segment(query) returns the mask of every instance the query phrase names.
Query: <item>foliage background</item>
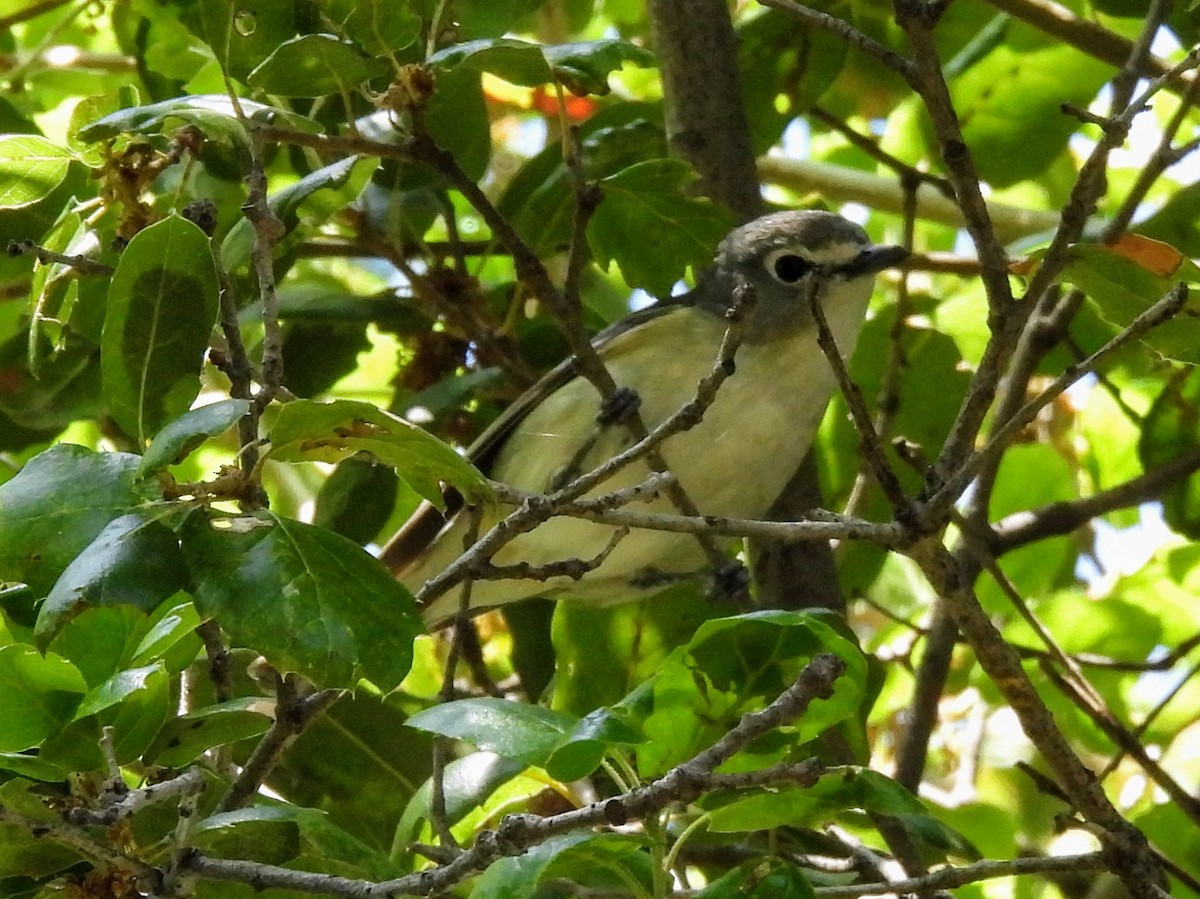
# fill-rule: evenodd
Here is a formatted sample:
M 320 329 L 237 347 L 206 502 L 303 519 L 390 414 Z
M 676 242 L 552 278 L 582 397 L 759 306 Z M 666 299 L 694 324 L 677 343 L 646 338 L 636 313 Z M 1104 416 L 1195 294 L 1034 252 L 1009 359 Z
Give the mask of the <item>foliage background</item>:
M 875 240 L 907 243 L 918 253 L 904 275 L 881 286 L 850 369 L 878 433 L 909 444 L 864 449 L 842 398 L 832 404 L 816 450 L 824 507 L 850 515 L 832 522 L 837 577 L 796 593 L 841 613 L 735 618 L 689 594 L 614 610 L 526 608 L 483 621 L 458 687 L 478 697 L 497 683 L 507 696 L 439 706 L 448 644 L 423 634 L 412 598 L 357 546 L 384 539 L 442 479 L 471 494 L 485 488 L 453 451 L 377 410 L 386 408 L 461 446 L 572 345 L 629 310 L 631 288 L 663 296 L 707 261 L 718 238 L 759 201 L 721 183 L 740 176 L 735 128 L 713 119 L 708 157 L 679 132 L 688 108 L 720 107 L 721 52 L 680 74 L 682 49 L 726 7 L 573 0 L 480 2 L 13 2 L 0 2 L 0 233 L 11 249 L 0 263 L 0 710 L 0 886 L 7 894 L 166 892 L 245 893 L 253 886 L 348 895 L 370 882 L 385 892 L 512 894 L 660 895 L 703 886 L 703 895 L 855 895 L 906 876 L 962 896 L 1151 894 L 1162 871 L 1174 896 L 1199 893 L 1195 660 L 1196 358 L 1192 308 L 1145 336 L 1133 319 L 1195 276 L 1196 232 L 1194 10 L 1161 2 L 743 3 L 732 10 L 738 40 L 708 35 L 738 66 L 741 110 L 769 204 L 832 206 L 862 221 Z M 693 765 L 688 786 L 657 780 L 726 735 L 735 743 L 721 775 Z M 819 675 L 832 654 L 845 669 L 826 699 L 780 693 Z M 551 817 L 619 795 L 618 817 Z M 763 735 L 738 718 L 768 706 L 788 712 Z M 1166 243 L 1104 246 L 1128 230 Z

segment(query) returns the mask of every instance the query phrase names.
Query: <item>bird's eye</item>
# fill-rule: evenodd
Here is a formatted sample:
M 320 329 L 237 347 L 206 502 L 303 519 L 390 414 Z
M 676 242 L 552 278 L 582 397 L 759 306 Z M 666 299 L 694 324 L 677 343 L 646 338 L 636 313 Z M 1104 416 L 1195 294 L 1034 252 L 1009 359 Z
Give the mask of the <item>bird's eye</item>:
M 766 261 L 767 269 L 775 279 L 784 284 L 796 284 L 814 267 L 812 263 L 796 253 L 786 250 L 781 250 L 771 254 Z

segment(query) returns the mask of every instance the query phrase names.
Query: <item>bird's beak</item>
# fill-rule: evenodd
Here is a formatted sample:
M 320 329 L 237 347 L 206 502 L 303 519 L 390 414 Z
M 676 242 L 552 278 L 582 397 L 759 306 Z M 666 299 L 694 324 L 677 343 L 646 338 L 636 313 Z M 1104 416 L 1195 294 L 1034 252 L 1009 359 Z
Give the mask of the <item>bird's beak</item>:
M 874 274 L 900 263 L 911 254 L 905 247 L 891 245 L 869 246 L 853 259 L 844 265 L 839 267 L 838 272 L 847 278 L 851 278 L 869 274 Z

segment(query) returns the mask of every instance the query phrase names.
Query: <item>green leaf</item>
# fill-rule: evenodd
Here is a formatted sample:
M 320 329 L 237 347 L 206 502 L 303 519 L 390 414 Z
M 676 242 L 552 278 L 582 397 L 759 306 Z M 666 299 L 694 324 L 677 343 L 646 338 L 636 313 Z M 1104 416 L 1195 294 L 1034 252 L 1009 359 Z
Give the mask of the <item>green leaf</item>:
M 1042 177 L 1055 158 L 1065 149 L 1069 138 L 1078 126 L 1078 120 L 1062 111 L 1063 103 L 1072 103 L 1086 108 L 1105 81 L 1113 75 L 1111 67 L 1072 47 L 1058 43 L 1037 47 L 1019 46 L 1011 41 L 998 45 L 952 82 L 952 92 L 965 139 L 982 178 L 997 187 L 1007 187 L 1024 179 Z
M 35 632 L 40 637 L 54 634 L 65 622 L 88 606 L 129 605 L 148 613 L 186 585 L 186 570 L 176 534 L 161 521 L 142 512 L 133 512 L 115 519 L 71 562 L 52 588 L 39 612 Z
M 196 847 L 212 856 L 244 859 L 262 864 L 284 864 L 300 854 L 300 832 L 295 820 L 297 815 L 316 812 L 310 810 L 258 805 L 214 814 L 196 822 L 191 831 Z
M 42 370 L 43 353 L 48 344 L 52 358 L 67 348 L 68 327 L 80 295 L 80 280 L 74 267 L 61 263 L 47 263 L 39 263 L 35 268 L 30 293 L 30 321 L 27 358 L 30 372 L 40 377 Z M 89 255 L 87 251 L 95 249 L 98 243 L 95 234 L 84 223 L 73 207 L 65 211 L 51 230 L 41 240 L 41 245 L 50 251 L 70 255 Z
M 88 692 L 76 710 L 75 715 L 76 720 L 96 714 L 106 709 L 124 702 L 136 693 L 154 688 L 152 680 L 160 681 L 159 687 L 165 685 L 166 672 L 160 663 L 117 672 L 113 676 Z
M 412 597 L 379 562 L 354 543 L 328 531 L 265 512 L 252 517 L 211 520 L 201 513 L 190 516 L 183 529 L 183 548 L 195 585 L 195 603 L 200 614 L 216 618 L 237 645 L 255 649 L 280 671 L 301 673 L 321 687 L 353 688 L 365 677 L 386 692 L 400 683 L 411 665 L 413 639 L 424 629 Z
M 605 754 L 610 748 L 635 744 L 643 741 L 641 734 L 608 709 L 597 709 L 578 721 L 568 734 L 563 737 L 553 749 L 543 765 L 552 777 L 567 782 L 578 780 L 591 774 L 598 768 Z
M 450 45 L 436 52 L 427 59 L 427 65 L 436 70 L 450 71 L 465 65 L 477 71 L 486 71 L 512 83 L 523 85 L 538 85 L 552 80 L 552 71 L 538 44 L 511 38 L 484 38 Z
M 91 607 L 67 622 L 48 644 L 45 649 L 64 658 L 76 666 L 90 687 L 94 687 L 124 668 L 135 667 L 135 663 L 128 663 L 128 656 L 147 628 L 148 616 L 129 606 Z
M 143 455 L 137 470 L 137 477 L 144 478 L 182 460 L 203 443 L 205 439 L 218 436 L 230 428 L 246 415 L 250 408 L 250 401 L 241 399 L 228 399 L 190 410 L 161 429 L 155 436 Z
M 846 663 L 846 673 L 835 682 L 831 697 L 812 701 L 801 719 L 780 729 L 792 746 L 805 743 L 859 711 L 867 678 L 866 662 L 858 648 L 812 614 L 792 612 L 767 611 L 705 621 L 688 644 L 675 652 L 661 665 L 653 684 L 653 710 L 642 725 L 648 740 L 637 747 L 639 769 L 645 774 L 659 774 L 713 742 L 746 712 L 765 706 L 792 684 L 808 661 L 821 652 L 833 652 Z
M 570 845 L 557 854 L 539 875 L 539 884 L 547 885 L 560 880 L 570 881 L 584 888 L 578 892 L 584 894 L 588 892 L 650 896 L 654 894 L 653 860 L 647 848 L 651 841 L 644 835 L 624 833 L 593 833 L 587 839 Z
M 477 878 L 471 894 L 472 899 L 522 899 L 531 895 L 529 886 L 540 881 L 543 873 L 558 854 L 581 842 L 591 839 L 593 835 L 582 829 L 573 832 L 554 836 L 532 847 L 519 856 L 502 858 L 493 863 Z
M 318 492 L 312 523 L 343 535 L 361 545 L 374 539 L 389 519 L 396 505 L 398 478 L 393 468 L 351 457 L 341 462 L 325 481 Z
M 221 94 L 176 97 L 149 105 L 119 110 L 81 128 L 78 133 L 80 139 L 92 142 L 112 139 L 123 133 L 153 134 L 162 131 L 168 119 L 177 119 L 197 127 L 210 139 L 218 139 L 228 145 L 246 147 L 247 138 L 229 97 Z M 313 120 L 290 111 L 241 98 L 239 104 L 247 119 L 252 122 L 296 129 L 312 134 L 321 133 L 322 127 Z
M 301 210 L 306 201 L 322 190 L 336 190 L 348 186 L 350 195 L 357 195 L 376 166 L 375 160 L 350 156 L 314 171 L 298 181 L 270 195 L 267 204 L 285 226 L 285 234 L 291 232 L 299 223 Z M 228 270 L 235 268 L 249 259 L 255 237 L 252 224 L 244 217 L 237 221 L 222 241 L 220 255 L 222 265 Z
M 796 899 L 812 899 L 816 896 L 811 885 L 799 869 L 785 860 L 776 858 L 752 858 L 710 883 L 698 893 L 696 899 L 773 899 L 784 896 Z
M 1077 244 L 1071 248 L 1070 259 L 1060 278 L 1083 290 L 1102 318 L 1121 328 L 1127 327 L 1136 317 L 1164 296 L 1180 280 L 1190 283 L 1197 283 L 1190 261 L 1172 277 L 1161 277 L 1138 262 L 1101 245 Z M 1189 301 L 1183 312 L 1140 338 L 1143 342 L 1167 358 L 1192 364 L 1200 364 L 1200 318 L 1193 302 Z
M 101 344 L 101 368 L 103 389 L 113 416 L 124 430 L 144 445 L 162 426 L 186 412 L 200 390 L 199 373 L 217 316 L 219 289 L 217 275 L 207 237 L 196 225 L 174 214 L 135 234 L 123 253 L 109 285 L 108 304 Z
M 271 446 L 266 456 L 277 461 L 290 462 L 312 461 L 339 462 L 358 453 L 365 453 L 375 460 L 394 467 L 401 478 L 423 497 L 439 505 L 443 503 L 439 482 L 447 481 L 472 502 L 487 497 L 486 483 L 481 474 L 450 447 L 413 425 L 362 401 L 341 400 L 325 403 L 298 399 L 283 406 L 269 432 Z
M 356 89 L 364 82 L 387 73 L 390 69 L 386 62 L 366 57 L 353 45 L 326 34 L 307 34 L 286 41 L 278 46 L 271 55 L 248 75 L 250 87 L 281 96 L 314 98 L 333 93 L 346 94 Z
M 536 86 L 556 79 L 574 94 L 608 94 L 607 76 L 627 62 L 642 66 L 654 65 L 654 54 L 627 41 L 613 39 L 552 45 L 541 45 L 515 39 L 502 37 L 474 40 L 448 46 L 429 57 L 427 64 L 432 68 L 450 71 L 461 66 L 488 72 L 514 84 Z
M 659 159 L 640 163 L 600 181 L 605 198 L 587 227 L 588 240 L 598 262 L 606 268 L 611 261 L 617 262 L 627 283 L 661 297 L 669 296 L 672 287 L 690 267 L 697 272 L 711 262 L 715 245 L 729 230 L 733 221 L 728 212 L 709 201 L 684 195 L 683 188 L 696 177 L 688 163 L 675 159 Z
M 25 895 L 34 894 L 32 887 L 34 879 L 45 881 L 53 874 L 79 863 L 81 858 L 76 852 L 33 833 L 30 829 L 15 825 L 1 825 L 0 830 L 0 877 L 4 877 L 6 886 Z M 33 820 L 52 825 L 59 816 L 48 808 L 40 786 L 22 778 L 13 778 L 0 787 L 0 803 L 25 815 Z M 17 878 L 28 878 L 24 883 Z
M 66 179 L 71 161 L 76 157 L 70 151 L 36 135 L 11 134 L 0 136 L 0 209 L 16 209 L 32 205 L 48 196 Z
M 194 660 L 203 644 L 195 632 L 201 623 L 200 617 L 191 601 L 173 602 L 173 598 L 160 608 L 151 625 L 135 648 L 129 661 L 131 665 L 145 664 L 151 661 L 162 660 L 170 671 L 182 671 Z
M 145 753 L 145 761 L 170 768 L 180 768 L 189 764 L 209 750 L 259 736 L 268 730 L 275 712 L 274 701 L 265 697 L 245 697 L 225 702 L 218 706 L 205 707 L 171 719 L 164 726 Z
M 1144 420 L 1137 446 L 1138 455 L 1145 470 L 1152 471 L 1195 449 L 1200 443 L 1200 418 L 1196 411 L 1200 403 L 1200 370 L 1192 370 L 1184 380 L 1171 380 L 1158 396 Z M 1165 488 L 1162 497 L 1164 518 L 1173 530 L 1193 540 L 1200 539 L 1200 477 L 1193 475 L 1184 479 L 1175 481 Z
M 466 741 L 478 747 L 527 764 L 541 766 L 559 744 L 579 723 L 573 716 L 520 702 L 485 697 L 443 703 L 417 713 L 408 720 L 407 724 L 418 729 Z
M 765 830 L 783 826 L 820 826 L 844 810 L 859 809 L 889 816 L 927 814 L 920 801 L 896 782 L 877 772 L 852 766 L 842 766 L 827 770 L 812 787 L 782 787 L 760 791 L 719 806 L 710 813 L 709 828 L 716 832 L 736 832 Z
M 0 648 L 0 751 L 17 752 L 35 747 L 70 721 L 73 714 L 87 688 L 86 683 L 77 669 L 67 661 L 53 654 L 41 655 L 31 646 L 13 644 Z
M 328 14 L 335 19 L 344 16 L 341 25 L 345 35 L 359 44 L 369 53 L 376 56 L 390 56 L 414 43 L 421 34 L 421 18 L 406 6 L 386 0 L 359 0 L 352 2 L 332 3 Z
M 59 444 L 32 458 L 18 474 L 0 487 L 0 577 L 25 582 L 40 596 L 47 592 L 70 563 L 113 521 L 150 497 L 136 486 L 134 477 L 139 457 L 122 453 L 99 453 L 71 444 Z
M 623 40 L 610 38 L 602 40 L 543 46 L 542 50 L 555 76 L 568 90 L 577 95 L 593 94 L 604 95 L 609 93 L 608 78 L 609 74 L 622 68 L 626 62 L 639 67 L 652 67 L 657 63 L 654 54 L 644 48 Z

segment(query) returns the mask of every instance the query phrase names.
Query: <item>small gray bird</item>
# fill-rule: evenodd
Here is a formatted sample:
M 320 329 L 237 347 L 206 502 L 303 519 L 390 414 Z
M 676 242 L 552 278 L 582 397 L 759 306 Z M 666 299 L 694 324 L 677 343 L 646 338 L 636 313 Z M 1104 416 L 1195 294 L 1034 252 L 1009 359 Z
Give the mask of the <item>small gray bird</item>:
M 872 245 L 862 228 L 839 216 L 823 211 L 788 211 L 764 216 L 732 231 L 719 246 L 714 262 L 693 290 L 628 316 L 594 338 L 597 351 L 617 384 L 637 393 L 640 416 L 650 430 L 695 398 L 698 381 L 712 372 L 739 280 L 751 285 L 757 298 L 731 375 L 697 426 L 668 438 L 660 448 L 668 467 L 703 515 L 754 518 L 766 513 L 797 470 L 809 448 L 836 382 L 828 362 L 817 344 L 817 330 L 805 292 L 806 275 L 819 277 L 820 303 L 843 357 L 852 354 L 877 273 L 908 255 L 902 247 Z M 470 447 L 469 458 L 494 480 L 528 491 L 548 492 L 611 458 L 634 442 L 628 428 L 603 414 L 598 390 L 576 373 L 567 359 L 522 396 Z M 471 586 L 470 612 L 543 595 L 601 605 L 642 598 L 705 572 L 706 556 L 695 536 L 640 528 L 619 539 L 605 560 L 577 581 L 570 578 L 475 580 Z M 461 555 L 469 515 L 453 515 L 448 522 L 426 503 L 386 546 L 381 558 L 413 592 Z M 597 558 L 614 537 L 613 526 L 564 516 L 554 517 L 508 543 L 491 559 L 498 567 L 520 563 L 541 567 L 564 560 Z M 460 612 L 461 586 L 432 600 L 422 612 L 428 625 L 441 626 Z M 652 473 L 643 461 L 625 466 L 585 497 L 642 483 Z M 512 508 L 502 506 L 484 514 L 478 533 L 484 533 Z M 637 508 L 667 513 L 676 511 L 665 495 Z

